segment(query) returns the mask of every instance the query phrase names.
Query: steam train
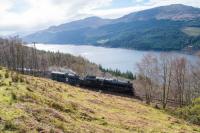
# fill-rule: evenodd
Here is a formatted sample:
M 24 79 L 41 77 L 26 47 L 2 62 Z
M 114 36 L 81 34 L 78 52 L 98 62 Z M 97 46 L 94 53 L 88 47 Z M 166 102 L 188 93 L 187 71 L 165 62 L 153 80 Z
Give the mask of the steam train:
M 55 72 L 51 72 L 51 79 L 56 81 L 61 82 L 67 83 L 75 86 L 79 86 L 88 88 L 96 90 L 101 90 L 101 91 L 117 93 L 122 94 L 133 96 L 134 96 L 134 89 L 132 83 L 131 83 L 128 81 L 123 81 L 112 79 L 108 79 L 101 77 L 91 76 L 87 76 L 82 78 L 74 73 Z

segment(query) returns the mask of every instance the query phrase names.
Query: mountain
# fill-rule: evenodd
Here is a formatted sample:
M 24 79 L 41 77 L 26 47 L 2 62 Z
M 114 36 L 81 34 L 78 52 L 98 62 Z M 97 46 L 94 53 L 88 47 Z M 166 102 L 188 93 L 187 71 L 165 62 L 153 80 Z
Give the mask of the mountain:
M 108 19 L 102 19 L 98 17 L 90 17 L 85 19 L 71 22 L 70 23 L 62 24 L 58 26 L 53 26 L 45 30 L 34 33 L 25 37 L 24 39 L 29 42 L 35 41 L 39 42 L 54 43 L 67 43 L 65 42 L 72 43 L 76 43 L 80 42 L 81 43 L 83 39 L 82 34 L 86 29 L 93 28 L 95 29 L 96 28 L 110 23 L 112 21 Z M 67 35 L 67 39 L 66 37 Z M 79 40 L 76 40 L 77 39 Z
M 82 19 L 84 20 L 75 21 L 68 23 L 57 26 L 53 26 L 48 29 L 49 32 L 56 32 L 69 31 L 78 29 L 87 28 L 96 28 L 110 23 L 112 21 L 108 19 L 102 19 L 98 17 L 88 17 L 90 18 Z
M 173 4 L 173 5 L 157 7 L 155 8 L 142 11 L 134 13 L 129 14 L 121 18 L 117 19 L 120 22 L 129 22 L 133 20 L 148 20 L 153 19 L 160 20 L 164 19 L 171 20 L 190 20 L 195 19 L 200 17 L 200 10 L 199 8 L 195 8 L 193 7 L 180 4 Z
M 98 17 L 92 17 L 81 20 L 75 21 L 57 26 L 54 26 L 42 31 L 40 31 L 25 37 L 24 40 L 30 42 L 34 41 L 43 43 L 74 44 L 89 44 L 98 46 L 111 47 L 117 47 L 137 49 L 154 50 L 180 50 L 192 45 L 195 48 L 200 48 L 200 9 L 189 6 L 178 4 L 163 6 L 150 9 L 142 11 L 131 13 L 120 18 L 116 19 L 102 19 Z

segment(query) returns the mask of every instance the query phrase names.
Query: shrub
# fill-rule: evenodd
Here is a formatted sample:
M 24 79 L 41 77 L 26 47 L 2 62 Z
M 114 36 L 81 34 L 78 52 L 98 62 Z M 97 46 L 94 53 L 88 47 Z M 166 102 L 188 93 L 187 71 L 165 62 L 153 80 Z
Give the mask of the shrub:
M 0 66 L 0 70 L 2 70 L 4 68 Z
M 24 82 L 24 78 L 21 76 L 20 75 L 19 80 L 21 83 Z
M 0 86 L 3 86 L 3 83 L 0 79 Z
M 27 78 L 26 80 L 26 84 L 30 84 L 29 80 Z
M 5 76 L 5 78 L 9 78 L 9 73 L 10 72 L 6 71 Z
M 19 81 L 19 77 L 18 74 L 13 74 L 12 77 L 11 77 L 13 82 L 18 82 Z
M 17 97 L 15 93 L 13 91 L 11 94 L 11 97 L 13 101 L 17 100 Z
M 190 122 L 196 124 L 200 125 L 200 98 L 198 98 L 194 100 L 191 105 L 181 108 L 177 109 L 175 112 L 175 114 L 179 116 L 181 118 L 185 119 Z
M 2 74 L 0 74 L 0 79 L 2 79 Z
M 5 82 L 1 81 L 0 82 L 0 86 L 6 86 L 7 84 Z
M 10 121 L 6 121 L 4 126 L 4 130 L 13 131 L 17 130 L 17 126 L 13 123 Z
M 10 82 L 9 80 L 9 86 L 13 85 L 12 84 L 11 80 Z
M 81 114 L 80 112 L 80 117 L 82 120 L 89 121 L 95 120 L 96 119 L 91 116 L 87 114 L 82 112 Z

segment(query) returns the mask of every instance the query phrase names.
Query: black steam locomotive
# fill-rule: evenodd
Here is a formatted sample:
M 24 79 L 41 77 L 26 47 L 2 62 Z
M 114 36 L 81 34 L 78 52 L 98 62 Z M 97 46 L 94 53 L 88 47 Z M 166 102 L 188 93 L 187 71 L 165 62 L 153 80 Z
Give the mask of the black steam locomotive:
M 134 95 L 134 91 L 132 83 L 124 81 L 121 81 L 113 79 L 108 79 L 100 77 L 92 76 L 87 76 L 83 78 L 81 78 L 77 75 L 73 73 L 69 73 L 55 72 L 51 72 L 51 76 L 52 80 L 55 80 L 61 82 L 67 83 L 73 85 L 78 85 L 82 87 L 85 87 L 97 90 L 100 90 L 108 92 L 114 92 L 122 94 L 130 95 Z
M 78 85 L 80 82 L 80 77 L 78 75 L 70 73 L 56 72 L 51 72 L 51 79 L 54 80 L 59 81 L 57 82 L 62 82 L 67 83 L 73 85 Z

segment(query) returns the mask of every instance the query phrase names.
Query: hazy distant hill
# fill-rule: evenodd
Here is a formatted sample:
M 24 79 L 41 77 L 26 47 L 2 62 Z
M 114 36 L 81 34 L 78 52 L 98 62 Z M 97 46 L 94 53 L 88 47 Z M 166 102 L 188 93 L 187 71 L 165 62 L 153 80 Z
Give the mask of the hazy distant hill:
M 56 32 L 69 31 L 78 29 L 87 28 L 95 28 L 99 27 L 103 25 L 109 24 L 112 21 L 108 19 L 102 19 L 98 17 L 91 17 L 81 20 L 77 21 L 73 21 L 69 23 L 64 24 L 57 26 L 53 26 L 48 29 L 49 32 Z
M 49 29 L 38 32 L 25 37 L 24 39 L 30 42 L 35 41 L 45 43 L 54 43 L 65 44 L 69 43 L 78 44 L 88 44 L 102 46 L 111 47 L 134 48 L 138 49 L 171 50 L 179 50 L 184 48 L 188 46 L 188 45 L 192 45 L 196 48 L 200 48 L 200 9 L 189 6 L 178 4 L 173 5 L 164 6 L 146 10 L 129 14 L 120 18 L 111 20 L 98 18 L 99 17 L 92 17 L 77 21 L 75 21 L 57 26 L 51 27 Z
M 45 30 L 36 32 L 36 33 L 29 35 L 25 37 L 25 40 L 29 42 L 35 41 L 39 42 L 54 43 L 79 43 L 83 42 L 84 34 L 83 34 L 86 30 L 87 29 L 91 28 L 95 28 L 99 27 L 103 25 L 109 24 L 112 21 L 107 19 L 102 19 L 98 17 L 91 17 L 81 20 L 75 21 L 57 26 L 53 26 Z

